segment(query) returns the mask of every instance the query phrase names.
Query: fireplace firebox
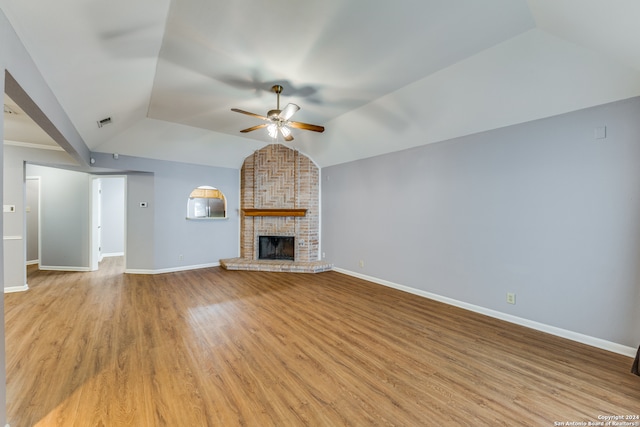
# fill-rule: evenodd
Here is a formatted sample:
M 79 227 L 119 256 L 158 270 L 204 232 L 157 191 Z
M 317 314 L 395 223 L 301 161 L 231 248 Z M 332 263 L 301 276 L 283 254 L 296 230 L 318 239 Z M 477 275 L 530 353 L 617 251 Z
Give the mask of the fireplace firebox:
M 258 259 L 267 260 L 286 260 L 295 261 L 295 252 L 294 247 L 295 237 L 291 236 L 258 236 L 259 241 L 258 250 Z

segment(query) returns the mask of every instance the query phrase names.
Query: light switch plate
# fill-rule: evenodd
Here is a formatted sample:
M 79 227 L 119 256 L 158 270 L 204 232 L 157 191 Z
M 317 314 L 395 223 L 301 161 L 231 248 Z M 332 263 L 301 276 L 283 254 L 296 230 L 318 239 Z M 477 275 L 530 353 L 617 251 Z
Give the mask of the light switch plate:
M 596 127 L 594 130 L 594 138 L 597 139 L 605 139 L 606 137 L 606 126 L 599 126 L 601 127 Z

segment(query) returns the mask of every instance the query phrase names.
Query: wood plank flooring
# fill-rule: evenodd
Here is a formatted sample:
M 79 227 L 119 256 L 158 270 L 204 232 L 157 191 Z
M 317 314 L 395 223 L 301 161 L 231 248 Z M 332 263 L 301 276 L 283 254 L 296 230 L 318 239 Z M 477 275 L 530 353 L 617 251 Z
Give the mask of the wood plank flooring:
M 108 258 L 94 273 L 74 273 L 29 271 L 29 292 L 5 295 L 8 415 L 11 427 L 40 426 L 366 426 L 516 425 L 553 426 L 555 422 L 593 422 L 603 415 L 640 414 L 640 377 L 629 374 L 632 359 L 506 323 L 337 273 L 306 274 L 230 271 L 214 268 L 151 276 L 122 274 L 122 259 Z

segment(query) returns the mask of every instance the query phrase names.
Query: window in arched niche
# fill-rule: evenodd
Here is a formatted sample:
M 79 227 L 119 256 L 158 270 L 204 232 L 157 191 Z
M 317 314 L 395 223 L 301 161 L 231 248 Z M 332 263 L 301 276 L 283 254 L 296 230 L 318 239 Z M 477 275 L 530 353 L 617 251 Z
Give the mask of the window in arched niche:
M 223 219 L 227 218 L 227 212 L 226 199 L 223 193 L 215 187 L 207 186 L 199 186 L 190 193 L 187 206 L 187 219 Z

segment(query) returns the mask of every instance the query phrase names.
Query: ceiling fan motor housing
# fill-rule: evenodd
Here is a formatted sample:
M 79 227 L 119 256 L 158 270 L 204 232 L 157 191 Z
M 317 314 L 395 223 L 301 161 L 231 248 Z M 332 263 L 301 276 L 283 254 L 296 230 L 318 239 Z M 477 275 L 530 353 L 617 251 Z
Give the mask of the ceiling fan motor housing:
M 280 114 L 281 110 L 279 109 L 272 109 L 274 110 L 270 110 L 267 112 L 267 116 L 269 119 L 276 120 L 278 119 L 278 115 Z
M 271 89 L 277 96 L 277 104 L 276 109 L 269 110 L 266 117 L 257 114 L 234 108 L 230 110 L 261 119 L 272 123 L 269 124 L 265 123 L 241 130 L 240 132 L 245 133 L 253 131 L 258 129 L 267 128 L 269 135 L 273 138 L 277 138 L 278 133 L 281 133 L 285 141 L 289 142 L 293 140 L 290 127 L 318 132 L 324 132 L 324 127 L 305 123 L 290 121 L 291 116 L 301 108 L 297 105 L 292 103 L 287 104 L 283 110 L 280 109 L 280 97 L 283 87 L 279 85 L 274 85 Z

